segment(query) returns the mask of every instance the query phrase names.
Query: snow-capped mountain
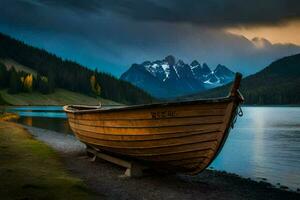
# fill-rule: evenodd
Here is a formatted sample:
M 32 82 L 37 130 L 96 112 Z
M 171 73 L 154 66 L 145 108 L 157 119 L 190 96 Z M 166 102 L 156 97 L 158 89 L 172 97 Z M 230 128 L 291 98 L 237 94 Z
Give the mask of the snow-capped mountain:
M 144 62 L 141 64 L 133 64 L 126 72 L 121 75 L 120 79 L 128 81 L 137 86 L 143 89 L 156 97 L 167 98 L 190 94 L 223 85 L 232 81 L 234 77 L 234 73 L 223 65 L 219 65 L 213 70 L 210 69 L 206 63 L 201 64 L 195 60 L 190 64 L 186 64 L 181 60 L 176 60 L 174 56 L 167 56 L 165 59 L 152 62 L 148 61 Z

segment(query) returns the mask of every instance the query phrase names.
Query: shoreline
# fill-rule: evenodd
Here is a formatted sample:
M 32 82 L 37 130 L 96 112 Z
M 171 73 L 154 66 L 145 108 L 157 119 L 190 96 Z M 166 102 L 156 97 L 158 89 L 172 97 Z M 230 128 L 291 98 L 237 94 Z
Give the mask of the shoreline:
M 150 199 L 191 199 L 195 198 L 210 199 L 235 199 L 283 199 L 294 199 L 300 197 L 299 191 L 293 191 L 284 187 L 279 188 L 269 183 L 264 180 L 258 181 L 248 178 L 244 178 L 236 174 L 220 171 L 208 169 L 196 176 L 169 174 L 149 174 L 140 178 L 120 178 L 125 171 L 125 169 L 115 165 L 99 159 L 95 162 L 91 162 L 85 153 L 85 146 L 72 135 L 64 134 L 44 129 L 26 126 L 22 125 L 37 139 L 45 142 L 57 151 L 62 156 L 62 161 L 68 170 L 77 177 L 81 179 L 96 193 L 104 194 L 110 199 L 139 199 L 143 198 Z
M 18 124 L 11 122 L 7 122 L 1 121 L 0 124 L 0 177 L 0 195 L 1 199 L 62 199 L 66 193 L 70 199 L 93 199 L 100 196 L 93 193 L 82 180 L 69 172 L 62 163 L 60 155 L 55 150 L 45 143 L 34 139 L 30 133 L 25 128 Z

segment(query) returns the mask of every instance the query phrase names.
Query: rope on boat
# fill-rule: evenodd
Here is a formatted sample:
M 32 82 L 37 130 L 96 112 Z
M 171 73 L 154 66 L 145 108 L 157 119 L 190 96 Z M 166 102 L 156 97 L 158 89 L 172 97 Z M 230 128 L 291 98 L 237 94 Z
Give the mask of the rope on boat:
M 242 117 L 243 116 L 243 112 L 241 106 L 239 105 L 236 110 L 235 113 L 234 118 L 231 124 L 231 128 L 233 129 L 237 119 L 237 116 Z
M 238 116 L 241 117 L 243 116 L 243 112 L 241 106 L 239 104 L 238 109 Z

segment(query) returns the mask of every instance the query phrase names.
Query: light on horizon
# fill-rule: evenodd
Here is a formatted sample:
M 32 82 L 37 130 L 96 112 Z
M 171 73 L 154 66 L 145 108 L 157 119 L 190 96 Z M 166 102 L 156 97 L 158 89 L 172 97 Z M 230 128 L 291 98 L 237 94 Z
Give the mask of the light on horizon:
M 270 25 L 248 26 L 243 26 L 226 28 L 225 31 L 236 35 L 241 35 L 245 37 L 250 40 L 254 38 L 264 38 L 271 42 L 273 44 L 279 43 L 284 44 L 289 43 L 293 44 L 300 45 L 300 20 L 293 20 L 277 25 Z

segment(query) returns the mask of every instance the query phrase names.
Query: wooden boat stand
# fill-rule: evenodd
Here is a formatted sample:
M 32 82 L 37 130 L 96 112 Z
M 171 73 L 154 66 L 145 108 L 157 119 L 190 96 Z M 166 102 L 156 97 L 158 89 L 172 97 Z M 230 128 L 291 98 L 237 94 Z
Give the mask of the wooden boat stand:
M 86 149 L 87 153 L 91 155 L 92 153 L 92 161 L 95 161 L 97 157 L 109 162 L 126 168 L 125 174 L 121 176 L 124 177 L 140 177 L 144 175 L 143 171 L 146 169 L 148 169 L 149 168 L 145 166 L 133 161 L 124 160 L 101 152 L 101 150 L 93 148 L 94 147 L 87 146 Z

